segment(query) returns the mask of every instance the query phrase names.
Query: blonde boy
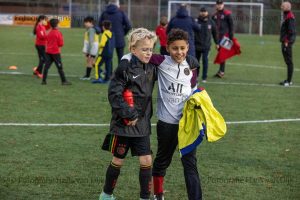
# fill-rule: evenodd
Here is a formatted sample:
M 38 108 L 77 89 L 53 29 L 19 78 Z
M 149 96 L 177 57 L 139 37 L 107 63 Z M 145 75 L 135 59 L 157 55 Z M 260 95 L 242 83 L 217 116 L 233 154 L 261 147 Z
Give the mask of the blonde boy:
M 151 186 L 152 162 L 150 143 L 151 126 L 150 119 L 152 116 L 152 94 L 156 77 L 156 69 L 155 65 L 148 63 L 151 58 L 156 37 L 155 33 L 149 31 L 143 28 L 139 28 L 132 31 L 129 35 L 128 39 L 129 49 L 131 53 L 130 58 L 122 60 L 115 72 L 109 86 L 108 96 L 112 109 L 112 116 L 110 130 L 110 134 L 107 135 L 103 144 L 103 149 L 112 152 L 113 158 L 107 169 L 105 184 L 99 198 L 101 200 L 114 200 L 113 192 L 125 158 L 130 148 L 133 156 L 138 156 L 140 165 L 139 175 L 140 187 L 140 199 L 149 199 Z M 129 105 L 123 96 L 125 90 L 132 95 L 133 104 Z

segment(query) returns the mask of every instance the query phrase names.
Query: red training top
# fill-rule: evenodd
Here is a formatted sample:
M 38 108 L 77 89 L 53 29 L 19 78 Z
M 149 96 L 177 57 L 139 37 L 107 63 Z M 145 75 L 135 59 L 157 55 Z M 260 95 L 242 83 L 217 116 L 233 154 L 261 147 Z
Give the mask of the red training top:
M 53 54 L 59 54 L 60 52 L 60 47 L 62 47 L 64 45 L 63 36 L 61 32 L 56 28 L 54 28 L 48 33 L 47 38 L 46 53 Z
M 166 27 L 161 26 L 163 25 L 158 25 L 160 26 L 157 26 L 156 31 L 156 35 L 159 37 L 160 43 L 161 46 L 166 47 L 167 43 L 167 40 Z
M 45 46 L 46 44 L 47 37 L 46 33 L 46 29 L 44 25 L 38 24 L 36 27 L 36 38 L 35 43 L 36 45 Z

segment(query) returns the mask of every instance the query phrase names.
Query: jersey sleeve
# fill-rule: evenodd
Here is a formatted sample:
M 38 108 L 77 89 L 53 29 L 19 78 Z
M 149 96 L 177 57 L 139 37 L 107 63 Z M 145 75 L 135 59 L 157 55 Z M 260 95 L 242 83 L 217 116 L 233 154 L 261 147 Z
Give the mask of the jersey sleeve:
M 165 56 L 163 55 L 157 54 L 153 54 L 151 57 L 149 62 L 154 65 L 157 66 L 158 66 L 165 60 Z
M 192 71 L 193 75 L 191 79 L 191 88 L 196 88 L 198 84 L 198 77 L 197 70 L 194 70 Z

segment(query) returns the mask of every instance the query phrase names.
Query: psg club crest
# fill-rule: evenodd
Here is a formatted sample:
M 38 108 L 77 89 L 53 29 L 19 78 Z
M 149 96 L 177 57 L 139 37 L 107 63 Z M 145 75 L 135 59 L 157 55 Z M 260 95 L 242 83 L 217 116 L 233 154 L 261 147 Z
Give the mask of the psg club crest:
M 185 68 L 184 70 L 184 74 L 187 76 L 191 75 L 190 74 L 190 72 L 189 68 Z

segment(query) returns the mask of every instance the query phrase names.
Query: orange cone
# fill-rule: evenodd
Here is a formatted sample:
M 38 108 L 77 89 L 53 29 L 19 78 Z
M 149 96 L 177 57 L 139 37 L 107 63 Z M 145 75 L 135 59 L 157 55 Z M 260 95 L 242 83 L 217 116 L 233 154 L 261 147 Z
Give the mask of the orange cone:
M 9 66 L 8 69 L 11 70 L 17 70 L 18 69 L 17 66 Z

